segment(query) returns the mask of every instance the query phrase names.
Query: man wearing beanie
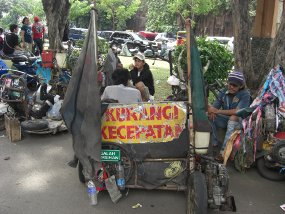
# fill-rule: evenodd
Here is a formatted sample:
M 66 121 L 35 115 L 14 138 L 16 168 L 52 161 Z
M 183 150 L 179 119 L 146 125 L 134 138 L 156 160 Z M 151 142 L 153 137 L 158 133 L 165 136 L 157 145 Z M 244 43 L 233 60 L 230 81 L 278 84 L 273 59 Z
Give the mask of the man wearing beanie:
M 240 129 L 240 125 L 239 118 L 235 115 L 238 110 L 249 106 L 251 101 L 251 97 L 249 91 L 245 87 L 245 81 L 243 73 L 236 71 L 232 71 L 228 76 L 228 83 L 227 87 L 219 93 L 218 97 L 215 101 L 213 105 L 208 107 L 209 118 L 212 122 L 212 126 L 213 130 L 212 135 L 212 143 L 213 147 L 218 145 L 217 132 L 217 127 L 221 128 L 226 129 L 226 133 L 222 147 L 219 156 L 216 158 L 222 161 L 223 157 L 222 156 L 228 140 L 235 129 Z

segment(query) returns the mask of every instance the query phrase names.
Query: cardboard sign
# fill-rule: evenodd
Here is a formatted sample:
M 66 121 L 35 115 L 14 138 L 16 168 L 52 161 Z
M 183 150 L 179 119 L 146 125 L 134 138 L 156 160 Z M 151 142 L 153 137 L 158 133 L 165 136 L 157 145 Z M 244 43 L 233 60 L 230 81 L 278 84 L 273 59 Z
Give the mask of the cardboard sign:
M 187 113 L 186 112 L 186 106 L 184 102 L 173 102 L 169 103 L 147 103 L 127 105 L 110 105 L 102 117 L 102 141 L 121 143 L 149 143 L 168 142 L 179 137 L 185 126 Z

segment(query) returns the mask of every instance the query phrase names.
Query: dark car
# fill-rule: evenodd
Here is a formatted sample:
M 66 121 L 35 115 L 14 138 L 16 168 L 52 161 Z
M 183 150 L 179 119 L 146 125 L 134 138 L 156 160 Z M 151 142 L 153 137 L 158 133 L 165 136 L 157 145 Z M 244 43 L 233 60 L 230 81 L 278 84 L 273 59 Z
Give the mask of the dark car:
M 109 42 L 111 46 L 114 46 L 121 49 L 123 44 L 127 44 L 128 48 L 131 49 L 136 48 L 140 50 L 142 52 L 147 49 L 147 48 L 150 44 L 150 41 L 145 38 L 142 36 L 136 33 L 132 32 L 119 31 L 115 31 L 111 36 Z
M 82 28 L 70 28 L 69 31 L 69 39 L 72 40 L 77 40 L 84 39 L 88 31 L 88 29 Z

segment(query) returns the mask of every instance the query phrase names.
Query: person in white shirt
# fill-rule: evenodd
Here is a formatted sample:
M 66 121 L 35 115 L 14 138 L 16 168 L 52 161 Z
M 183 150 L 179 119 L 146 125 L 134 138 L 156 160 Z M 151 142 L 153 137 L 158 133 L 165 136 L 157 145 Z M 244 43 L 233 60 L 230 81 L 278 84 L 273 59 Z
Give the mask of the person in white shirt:
M 115 85 L 107 86 L 105 89 L 101 97 L 101 101 L 108 100 L 117 100 L 119 104 L 120 103 L 125 104 L 129 104 L 142 102 L 141 92 L 137 89 L 130 87 L 127 86 L 130 79 L 130 74 L 128 70 L 126 69 L 117 69 L 113 72 L 112 77 L 114 84 Z

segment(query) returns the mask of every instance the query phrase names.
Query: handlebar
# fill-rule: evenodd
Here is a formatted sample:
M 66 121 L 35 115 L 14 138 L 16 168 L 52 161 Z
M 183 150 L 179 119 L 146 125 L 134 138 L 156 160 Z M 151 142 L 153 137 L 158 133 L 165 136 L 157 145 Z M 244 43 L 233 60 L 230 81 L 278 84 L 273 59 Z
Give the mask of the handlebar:
M 11 69 L 0 69 L 1 70 L 5 70 L 10 71 L 14 73 L 18 73 L 22 75 L 24 75 L 24 74 L 30 77 L 35 78 L 40 78 L 36 75 L 27 74 L 26 72 L 25 72 L 17 70 Z

